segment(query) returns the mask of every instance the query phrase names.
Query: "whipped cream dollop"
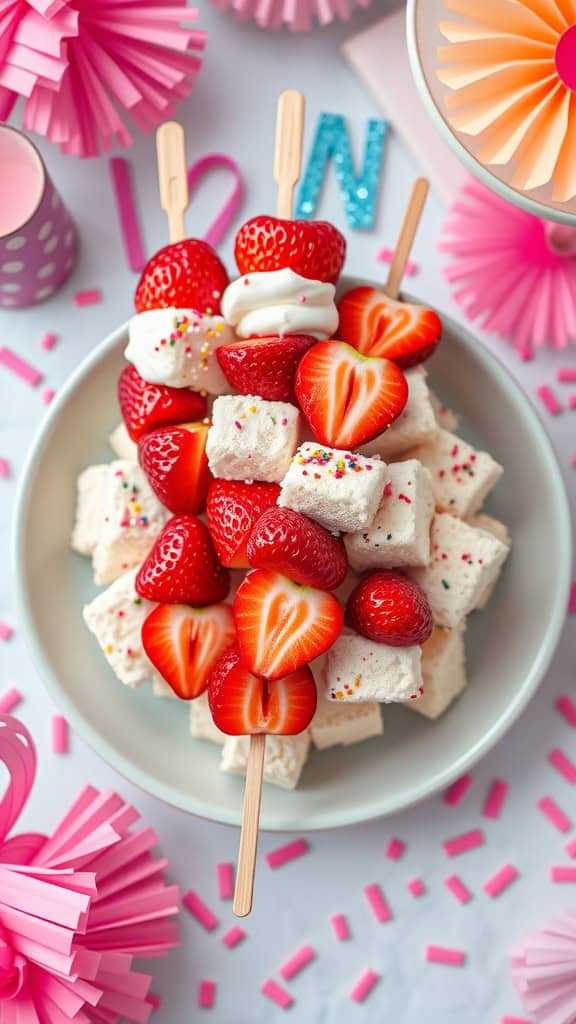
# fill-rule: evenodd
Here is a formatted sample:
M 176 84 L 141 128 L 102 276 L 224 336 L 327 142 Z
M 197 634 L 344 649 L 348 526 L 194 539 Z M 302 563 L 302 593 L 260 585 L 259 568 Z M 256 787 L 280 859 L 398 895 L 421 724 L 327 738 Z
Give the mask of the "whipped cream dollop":
M 327 339 L 335 333 L 339 320 L 337 309 L 334 301 L 335 289 L 333 284 L 304 278 L 287 267 L 277 271 L 249 273 L 234 281 L 226 289 L 221 302 L 222 313 L 226 321 L 234 327 L 239 337 L 297 334 L 309 335 L 319 340 Z
M 216 353 L 219 346 L 233 343 L 236 339 L 235 333 L 222 316 L 202 315 L 192 310 L 169 307 L 139 313 L 129 321 L 129 341 L 124 353 L 127 360 L 132 363 L 142 378 L 151 383 L 166 385 L 177 388 L 187 387 L 215 395 L 227 394 L 232 390 L 219 366 Z

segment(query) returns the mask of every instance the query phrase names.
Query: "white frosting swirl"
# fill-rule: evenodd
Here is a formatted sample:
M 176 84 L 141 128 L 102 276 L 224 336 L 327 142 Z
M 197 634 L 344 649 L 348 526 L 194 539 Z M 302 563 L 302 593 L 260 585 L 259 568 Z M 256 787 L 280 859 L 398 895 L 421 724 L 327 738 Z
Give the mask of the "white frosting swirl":
M 148 382 L 179 388 L 187 387 L 217 395 L 229 393 L 231 389 L 219 365 L 215 351 L 220 345 L 233 343 L 236 339 L 233 331 L 221 316 L 202 315 L 192 310 L 169 307 L 139 313 L 129 321 L 129 340 L 124 357 L 134 365 L 141 377 Z
M 339 320 L 334 298 L 335 294 L 335 285 L 305 278 L 288 268 L 275 271 L 249 273 L 231 283 L 225 290 L 221 304 L 223 316 L 235 329 L 238 337 L 247 338 L 254 336 L 297 334 L 309 335 L 319 340 L 331 337 L 337 329 Z

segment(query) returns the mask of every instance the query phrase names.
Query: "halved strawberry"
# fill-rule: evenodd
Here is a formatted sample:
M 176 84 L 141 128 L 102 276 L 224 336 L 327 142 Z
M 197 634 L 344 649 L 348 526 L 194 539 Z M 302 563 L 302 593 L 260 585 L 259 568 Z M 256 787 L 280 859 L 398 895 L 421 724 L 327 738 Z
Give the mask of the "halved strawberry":
M 277 679 L 298 669 L 323 653 L 334 643 L 341 631 L 343 623 L 343 610 L 332 594 L 299 585 L 274 571 L 257 569 L 245 577 L 237 591 L 234 602 L 234 614 L 237 636 L 237 644 L 241 659 L 251 672 L 269 679 Z
M 208 526 L 219 558 L 222 564 L 230 568 L 241 569 L 250 567 L 246 551 L 247 541 L 255 524 L 263 512 L 276 504 L 281 488 L 274 483 L 232 481 L 217 479 L 212 481 L 208 492 L 207 505 Z
M 297 366 L 302 356 L 314 343 L 315 339 L 306 335 L 284 335 L 286 336 L 256 337 L 219 347 L 216 353 L 220 366 L 230 384 L 242 395 L 256 395 L 270 401 L 295 402 L 294 387 L 294 378 Z
M 236 236 L 234 254 L 240 273 L 263 272 L 289 268 L 303 277 L 319 281 L 336 283 L 343 266 L 346 252 L 346 242 L 344 236 L 329 222 L 280 219 L 272 216 L 262 215 L 253 218 L 242 225 Z
M 173 306 L 178 309 L 192 309 L 202 313 L 220 314 L 220 298 L 229 282 L 227 271 L 214 249 L 207 242 L 197 239 L 186 239 L 180 242 L 168 245 L 159 250 L 146 264 L 135 292 L 135 308 L 138 313 L 148 310 Z
M 152 488 L 164 506 L 174 513 L 199 513 L 204 509 L 209 486 L 212 479 L 205 450 L 209 424 L 201 423 L 187 423 L 180 426 L 164 427 L 145 435 L 138 441 L 138 461 L 145 473 Z
M 263 569 L 273 569 L 282 573 L 295 582 L 323 590 L 333 590 L 342 583 L 347 573 L 348 563 L 345 546 L 341 538 L 336 537 L 319 524 L 292 509 L 275 507 L 267 510 L 260 516 L 249 537 L 247 548 L 247 555 L 250 565 Z
M 386 357 L 404 369 L 417 365 L 431 356 L 440 341 L 443 324 L 435 311 L 418 305 L 394 300 L 372 287 L 358 287 L 346 293 L 338 305 L 339 319 L 339 337 L 366 355 Z
M 207 687 L 209 675 L 220 655 L 234 644 L 235 630 L 232 610 L 229 605 L 219 604 L 198 608 L 177 604 L 161 604 L 152 610 L 142 625 L 142 643 L 147 656 L 178 697 L 188 700 L 198 697 Z
M 278 735 L 295 735 L 305 730 L 310 723 L 316 710 L 317 692 L 312 673 L 307 666 L 274 681 L 261 679 L 249 672 L 243 664 L 236 648 L 232 648 L 220 657 L 209 678 L 208 691 L 210 709 L 215 723 L 222 732 L 232 735 L 267 733 Z
M 303 357 L 298 367 L 295 384 L 296 396 L 315 438 L 323 444 L 342 449 L 355 448 L 383 432 L 403 411 L 408 397 L 408 386 L 402 371 L 390 360 L 379 358 L 370 358 L 359 353 L 353 347 L 338 340 L 318 342 Z
M 139 596 L 158 603 L 175 604 L 189 604 L 195 606 L 214 604 L 224 600 L 229 591 L 230 584 L 229 573 L 219 563 L 208 529 L 202 521 L 191 515 L 181 514 L 172 517 L 163 528 L 137 574 L 135 588 Z
M 206 415 L 207 405 L 206 398 L 186 388 L 177 388 L 149 383 L 141 377 L 133 366 L 127 365 L 120 375 L 118 383 L 118 397 L 121 413 L 130 437 L 136 443 L 142 435 L 159 427 L 193 421 L 202 420 Z

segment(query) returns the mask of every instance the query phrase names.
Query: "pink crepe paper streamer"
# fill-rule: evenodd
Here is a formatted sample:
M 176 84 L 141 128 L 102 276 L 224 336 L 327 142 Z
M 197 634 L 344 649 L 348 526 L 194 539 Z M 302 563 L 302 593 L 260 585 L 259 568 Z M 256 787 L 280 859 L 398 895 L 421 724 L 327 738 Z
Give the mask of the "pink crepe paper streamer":
M 0 641 L 8 641 L 12 638 L 14 634 L 14 629 L 8 624 L 0 621 Z
M 568 696 L 561 696 L 556 700 L 555 705 L 556 708 L 565 720 L 572 728 L 576 729 L 576 703 Z
M 0 715 L 8 715 L 22 702 L 23 697 L 20 691 L 16 687 L 11 687 L 0 696 Z
M 496 778 L 493 782 L 488 793 L 482 812 L 483 816 L 496 821 L 500 816 L 509 791 L 509 784 Z
M 349 0 L 345 3 L 340 0 L 322 0 L 322 4 L 314 0 L 292 0 L 291 4 L 282 0 L 224 0 L 212 0 L 212 4 L 221 12 L 229 12 L 239 22 L 253 21 L 261 28 L 276 32 L 285 27 L 292 32 L 298 33 L 311 31 L 317 22 L 319 26 L 326 26 L 339 19 L 347 21 L 355 8 L 367 8 L 371 0 Z
M 84 307 L 100 303 L 102 300 L 102 295 L 100 289 L 90 289 L 76 292 L 73 297 L 75 305 L 78 307 Z
M 318 956 L 315 951 L 310 945 L 303 945 L 286 961 L 279 967 L 278 972 L 285 981 L 289 981 L 298 974 Z
M 160 1009 L 162 1005 L 162 998 L 157 994 L 149 992 L 145 1000 L 152 1006 L 154 1010 Z
M 349 994 L 349 999 L 357 1003 L 363 1003 L 380 980 L 380 975 L 372 969 L 368 968 L 363 973 L 354 985 Z
M 110 158 L 109 163 L 116 205 L 128 267 L 135 272 L 142 272 L 146 263 L 146 259 L 139 220 L 130 165 L 126 159 L 120 157 Z
M 212 1009 L 214 1006 L 217 986 L 215 982 L 210 980 L 202 980 L 199 985 L 198 994 L 198 1006 L 203 1009 Z
M 512 977 L 524 1009 L 536 1024 L 571 1024 L 576 1014 L 575 969 L 576 959 L 576 914 L 568 910 L 562 912 L 542 926 L 539 931 L 525 934 L 512 950 L 511 963 Z
M 389 842 L 384 855 L 389 859 L 396 861 L 401 859 L 405 851 L 406 847 L 404 842 L 397 838 L 392 838 Z
M 221 900 L 229 900 L 233 898 L 234 890 L 234 864 L 227 862 L 222 862 L 217 865 L 217 875 L 219 895 Z
M 552 389 L 546 385 L 542 385 L 536 388 L 536 393 L 545 409 L 552 415 L 555 416 L 561 414 L 563 410 L 563 406 L 558 400 Z
M 294 1000 L 291 995 L 274 980 L 269 978 L 264 981 L 260 988 L 261 993 L 271 1000 L 281 1009 L 286 1010 L 293 1005 Z
M 556 373 L 556 378 L 559 383 L 576 383 L 576 367 L 565 367 L 563 368 L 559 368 Z
M 550 878 L 553 883 L 572 883 L 576 882 L 576 866 L 565 866 L 561 865 L 559 866 L 552 866 L 550 870 Z
M 451 875 L 445 879 L 444 884 L 446 888 L 450 891 L 461 904 L 465 905 L 473 899 L 472 893 L 459 877 L 456 875 Z
M 59 715 L 54 715 L 52 718 L 51 728 L 52 738 L 52 750 L 54 754 L 63 755 L 69 753 L 69 745 L 68 724 L 65 718 Z
M 421 879 L 416 878 L 412 880 L 407 883 L 407 888 L 411 895 L 415 898 L 419 898 L 425 894 L 426 890 L 425 886 Z
M 230 171 L 234 179 L 233 188 L 218 214 L 205 233 L 204 240 L 216 249 L 226 236 L 240 209 L 243 201 L 244 189 L 242 176 L 238 163 L 229 156 L 221 153 L 211 153 L 197 160 L 188 170 L 188 185 L 189 191 L 191 195 L 198 183 L 208 172 L 216 168 L 222 168 Z
M 458 779 L 447 789 L 443 795 L 444 802 L 450 806 L 457 806 L 466 796 L 474 781 L 472 775 L 466 774 Z
M 47 405 L 50 404 L 55 396 L 56 392 L 54 389 L 45 389 L 42 393 L 42 399 L 43 403 Z
M 379 923 L 385 923 L 391 920 L 393 916 L 390 908 L 385 898 L 381 888 L 376 882 L 365 886 L 363 891 L 372 910 L 374 916 Z
M 394 250 L 387 248 L 381 248 L 377 255 L 378 260 L 387 264 L 391 264 L 394 258 Z M 419 266 L 415 261 L 408 260 L 405 266 L 405 274 L 409 276 L 415 276 L 419 271 Z
M 11 470 L 9 461 L 5 457 L 0 457 L 0 478 L 8 479 L 11 475 Z
M 182 901 L 189 912 L 206 931 L 212 931 L 219 926 L 219 921 L 217 917 L 203 901 L 196 892 L 191 890 L 183 894 Z
M 2 347 L 0 350 L 0 364 L 31 387 L 36 387 L 43 379 L 42 373 L 7 347 Z
M 46 332 L 43 336 L 40 341 L 40 347 L 44 350 L 49 351 L 53 349 L 56 344 L 57 340 L 57 335 L 51 332 Z
M 242 942 L 246 937 L 246 932 L 241 927 L 236 925 L 231 927 L 222 937 L 221 941 L 227 948 L 232 949 Z
M 270 868 L 275 869 L 284 865 L 308 853 L 309 849 L 308 843 L 303 839 L 297 839 L 265 854 L 265 860 Z
M 426 949 L 425 957 L 428 962 L 450 966 L 463 966 L 466 960 L 466 954 L 463 950 L 435 945 L 428 945 Z
M 564 833 L 568 832 L 571 828 L 571 821 L 554 800 L 547 796 L 540 799 L 537 803 L 539 809 L 548 820 L 559 832 Z
M 518 878 L 519 874 L 518 870 L 511 864 L 506 864 L 497 872 L 486 881 L 483 886 L 484 892 L 491 898 L 496 898 L 503 892 Z
M 470 851 L 483 845 L 485 840 L 481 829 L 476 829 L 444 841 L 443 846 L 445 852 L 447 856 L 452 857 L 457 856 Z
M 571 585 L 569 599 L 569 603 L 568 610 L 569 614 L 576 615 L 576 581 L 573 581 Z
M 340 941 L 346 941 L 350 939 L 350 932 L 347 918 L 342 914 L 335 914 L 330 918 L 335 937 Z
M 565 780 L 572 785 L 576 784 L 576 764 L 560 749 L 556 748 L 548 754 L 548 761 Z

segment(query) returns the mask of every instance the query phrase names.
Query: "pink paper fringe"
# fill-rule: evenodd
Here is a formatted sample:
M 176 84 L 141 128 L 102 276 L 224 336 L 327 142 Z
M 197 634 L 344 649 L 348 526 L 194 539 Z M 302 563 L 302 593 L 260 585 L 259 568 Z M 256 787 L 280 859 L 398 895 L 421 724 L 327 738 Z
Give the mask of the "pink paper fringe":
M 253 21 L 261 28 L 276 32 L 286 26 L 294 33 L 307 32 L 313 28 L 316 22 L 321 26 L 326 26 L 339 19 L 345 21 L 349 19 L 355 8 L 367 8 L 371 0 L 292 0 L 288 2 L 284 0 L 212 0 L 213 5 L 221 12 L 233 14 L 238 22 Z

